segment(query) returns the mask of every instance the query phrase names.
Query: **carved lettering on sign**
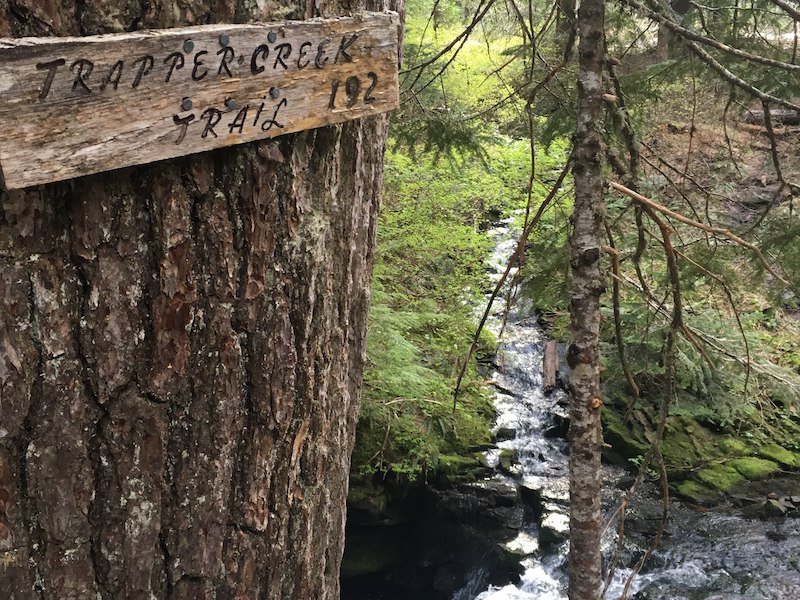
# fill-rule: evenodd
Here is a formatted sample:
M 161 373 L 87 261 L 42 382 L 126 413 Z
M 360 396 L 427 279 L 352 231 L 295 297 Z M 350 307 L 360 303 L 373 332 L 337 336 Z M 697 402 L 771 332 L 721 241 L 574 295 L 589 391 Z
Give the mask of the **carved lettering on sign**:
M 395 13 L 366 13 L 359 17 L 252 25 L 222 25 L 78 38 L 0 40 L 0 168 L 6 188 L 14 189 L 208 150 L 391 111 L 398 106 L 397 53 L 399 19 Z

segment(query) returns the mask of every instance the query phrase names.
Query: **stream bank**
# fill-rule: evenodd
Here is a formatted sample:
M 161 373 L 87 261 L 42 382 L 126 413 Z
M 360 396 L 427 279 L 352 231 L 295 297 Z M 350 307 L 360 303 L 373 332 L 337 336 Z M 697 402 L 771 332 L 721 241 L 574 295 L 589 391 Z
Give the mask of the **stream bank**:
M 342 600 L 565 600 L 568 503 L 566 373 L 554 391 L 545 394 L 542 384 L 542 359 L 547 337 L 530 310 L 511 311 L 492 371 L 487 373 L 495 389 L 496 422 L 493 447 L 450 461 L 427 480 L 411 486 L 377 477 L 355 480 L 351 490 L 342 583 Z M 628 596 L 640 600 L 699 600 L 703 599 L 794 600 L 800 597 L 800 523 L 800 481 L 796 474 L 797 454 L 774 441 L 759 444 L 713 428 L 683 414 L 670 417 L 664 451 L 676 490 L 686 501 L 673 501 L 663 541 L 632 584 Z M 649 446 L 648 434 L 655 412 L 637 408 L 624 423 L 625 403 L 609 401 L 603 415 L 606 440 L 604 515 L 611 516 L 634 478 L 627 469 Z M 647 481 L 630 504 L 617 572 L 606 597 L 619 598 L 634 564 L 645 552 L 660 523 L 662 505 L 655 485 Z M 603 541 L 606 565 L 616 549 L 615 526 L 610 526 Z M 508 250 L 509 242 L 499 240 L 498 253 Z

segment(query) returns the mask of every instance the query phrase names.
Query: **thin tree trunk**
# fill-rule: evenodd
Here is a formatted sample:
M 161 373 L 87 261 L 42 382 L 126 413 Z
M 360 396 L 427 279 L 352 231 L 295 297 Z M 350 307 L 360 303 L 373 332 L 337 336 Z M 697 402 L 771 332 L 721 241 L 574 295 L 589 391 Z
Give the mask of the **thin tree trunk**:
M 579 34 L 578 110 L 574 157 L 575 203 L 572 217 L 571 256 L 572 281 L 571 298 L 571 337 L 566 360 L 571 368 L 570 383 L 572 399 L 569 437 L 570 447 L 570 521 L 569 596 L 570 600 L 594 600 L 600 597 L 601 585 L 600 541 L 602 522 L 600 510 L 601 476 L 600 452 L 601 448 L 599 356 L 600 297 L 605 285 L 600 271 L 601 233 L 603 219 L 602 138 L 603 116 L 602 93 L 602 72 L 604 49 L 604 0 L 582 0 L 578 13 Z
M 0 596 L 13 600 L 162 599 L 338 599 L 348 469 L 359 405 L 366 321 L 387 120 L 379 117 L 186 158 L 13 193 L 0 193 Z M 300 3 L 221 0 L 11 0 L 0 0 L 0 35 L 79 35 L 146 27 L 338 15 L 345 9 L 335 2 Z M 352 4 L 346 10 L 383 9 L 383 4 Z
M 658 24 L 657 36 L 656 55 L 655 57 L 657 61 L 665 61 L 669 59 L 670 55 L 670 44 L 673 37 L 669 28 L 662 24 Z

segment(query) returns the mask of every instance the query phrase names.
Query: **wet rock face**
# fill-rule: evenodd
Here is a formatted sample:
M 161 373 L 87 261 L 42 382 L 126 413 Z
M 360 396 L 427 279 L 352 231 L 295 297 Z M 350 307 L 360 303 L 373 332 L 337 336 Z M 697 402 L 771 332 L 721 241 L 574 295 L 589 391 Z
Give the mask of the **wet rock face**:
M 795 518 L 800 518 L 800 496 L 782 496 L 774 493 L 764 498 L 744 498 L 745 505 L 743 511 L 746 516 L 763 520 L 769 520 L 786 517 Z
M 510 482 L 489 480 L 441 488 L 420 488 L 390 502 L 383 514 L 371 513 L 352 506 L 348 514 L 347 542 L 342 571 L 342 600 L 370 598 L 388 600 L 412 598 L 422 600 L 450 600 L 457 591 L 464 588 L 477 565 L 481 565 L 485 582 L 500 583 L 515 579 L 520 574 L 519 557 L 502 545 L 516 539 L 532 509 L 524 503 L 517 485 Z

